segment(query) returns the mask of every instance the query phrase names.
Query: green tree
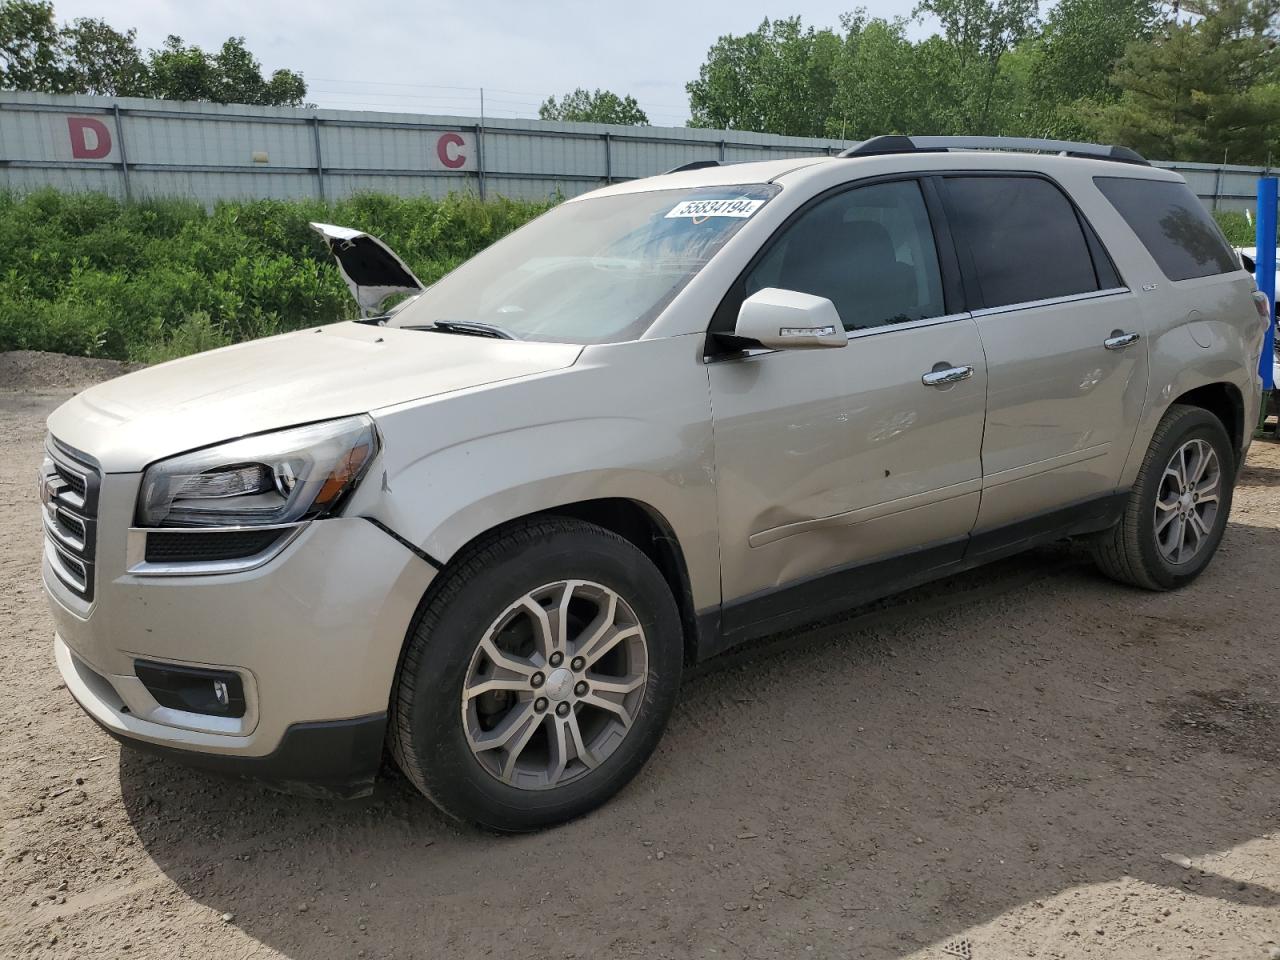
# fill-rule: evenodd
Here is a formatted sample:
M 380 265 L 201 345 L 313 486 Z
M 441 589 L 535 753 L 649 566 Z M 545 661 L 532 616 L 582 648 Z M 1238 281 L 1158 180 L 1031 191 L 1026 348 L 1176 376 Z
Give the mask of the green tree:
M 148 61 L 149 73 L 148 94 L 157 98 L 180 100 L 199 100 L 212 99 L 208 94 L 217 88 L 214 77 L 214 68 L 209 56 L 197 46 L 184 46 L 181 36 L 169 35 L 160 49 L 150 50 Z
M 826 123 L 826 135 L 844 140 L 859 140 L 882 134 L 943 134 L 953 132 L 953 119 L 949 114 L 950 98 L 945 94 L 949 84 L 947 63 L 952 57 L 941 37 L 917 44 L 907 38 L 908 20 L 868 19 L 862 10 L 842 17 L 843 42 L 833 66 L 836 89 L 832 112 Z
M 1154 0 L 1060 0 L 1049 13 L 1039 35 L 1018 46 L 1002 61 L 1001 70 L 1014 94 L 1004 124 L 1008 132 L 1022 135 L 1082 139 L 1094 134 L 1087 112 L 1097 106 L 1118 100 L 1120 92 L 1110 80 L 1117 64 L 1130 42 L 1149 39 L 1161 22 L 1160 5 Z
M 1084 136 L 1092 132 L 1092 110 L 1121 96 L 1111 77 L 1128 44 L 1150 38 L 1161 21 L 1159 0 L 1060 0 L 1040 24 L 1037 0 L 921 0 L 912 18 L 936 23 L 938 31 L 920 41 L 911 40 L 912 19 L 870 18 L 863 8 L 843 16 L 837 31 L 805 28 L 798 17 L 766 22 L 752 34 L 721 36 L 709 52 L 697 79 L 688 85 L 692 125 L 734 128 L 855 140 L 886 133 Z
M 697 79 L 685 85 L 690 97 L 691 126 L 750 130 L 798 136 L 823 136 L 831 118 L 836 116 L 835 104 L 837 84 L 833 71 L 841 53 L 842 41 L 831 29 L 803 28 L 799 16 L 771 21 L 766 19 L 756 31 L 740 36 L 722 35 L 710 49 Z
M 1034 94 L 1048 102 L 1063 103 L 1086 99 L 1102 102 L 1119 95 L 1111 80 L 1111 75 L 1128 45 L 1137 40 L 1149 40 L 1161 22 L 1160 4 L 1151 0 L 1059 0 L 1046 19 L 1040 36 L 1036 42 L 1040 55 L 1032 71 L 1031 88 Z
M 124 33 L 117 32 L 102 19 L 79 18 L 59 31 L 67 87 L 75 92 L 111 96 L 146 96 L 148 87 L 148 68 L 136 44 L 136 31 L 131 29 Z
M 0 0 L 0 88 L 55 93 L 83 93 L 114 96 L 136 96 L 266 105 L 303 105 L 307 88 L 301 75 L 291 70 L 276 70 L 268 79 L 241 37 L 230 37 L 217 52 L 210 53 L 170 35 L 161 48 L 143 56 L 136 45 L 136 31 L 119 32 L 101 19 L 80 18 L 58 27 L 52 3 L 41 0 Z
M 1101 138 L 1128 145 L 1149 156 L 1192 161 L 1266 163 L 1280 144 L 1280 69 L 1276 49 L 1280 0 L 1206 0 L 1181 6 L 1194 16 L 1187 20 L 1170 20 L 1148 41 L 1130 44 L 1109 81 L 1121 92 L 1117 101 L 1089 110 L 1089 117 Z
M 611 91 L 597 89 L 593 92 L 578 88 L 558 99 L 552 95 L 539 106 L 539 117 L 544 120 L 572 121 L 644 126 L 649 124 L 649 118 L 631 95 L 620 97 Z
M 929 14 L 937 18 L 943 28 L 943 34 L 957 51 L 962 65 L 977 62 L 987 64 L 998 59 L 1016 44 L 1032 33 L 1036 26 L 1038 0 L 921 0 L 915 11 L 916 15 Z
M 928 14 L 939 19 L 949 50 L 937 50 L 937 61 L 950 67 L 950 80 L 945 89 L 950 93 L 951 111 L 970 134 L 989 134 L 997 132 L 1002 126 L 1001 108 L 1012 100 L 1006 77 L 1001 74 L 1001 62 L 1015 47 L 1033 35 L 1037 27 L 1038 0 L 921 0 L 915 11 L 917 16 Z
M 62 92 L 66 86 L 59 32 L 54 20 L 54 10 L 51 3 L 26 0 L 3 0 L 0 4 L 0 88 L 48 92 Z
M 303 106 L 306 90 L 305 82 L 301 74 L 286 70 L 276 70 L 269 79 L 263 77 L 261 65 L 246 47 L 244 37 L 230 37 L 217 53 L 209 53 L 195 45 L 186 46 L 180 37 L 170 35 L 161 48 L 150 52 L 148 64 L 150 76 L 148 89 L 151 96 L 166 99 L 291 106 Z
M 687 85 L 693 126 L 727 127 L 786 134 L 857 139 L 884 133 L 997 133 L 1004 126 L 1007 107 L 1014 99 L 1011 77 L 1000 70 L 1006 57 L 1036 31 L 1038 0 L 923 0 L 916 9 L 915 18 L 935 17 L 943 31 L 917 43 L 908 38 L 909 19 L 869 18 L 862 8 L 842 17 L 840 32 L 803 26 L 799 17 L 764 22 L 753 34 L 722 36 L 710 50 L 697 80 Z

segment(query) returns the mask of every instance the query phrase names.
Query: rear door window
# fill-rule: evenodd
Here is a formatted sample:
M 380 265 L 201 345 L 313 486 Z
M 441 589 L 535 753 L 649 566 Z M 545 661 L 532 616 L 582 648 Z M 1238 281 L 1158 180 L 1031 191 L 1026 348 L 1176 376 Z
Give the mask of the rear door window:
M 1217 225 L 1197 197 L 1184 183 L 1120 177 L 1098 177 L 1093 181 L 1136 234 L 1167 278 L 1176 281 L 1227 273 L 1241 268 Z
M 989 308 L 1069 296 L 1101 289 L 1087 237 L 1073 206 L 1059 188 L 1042 178 L 1023 176 L 947 177 L 948 218 L 956 241 L 963 254 L 967 251 L 980 291 L 982 305 Z

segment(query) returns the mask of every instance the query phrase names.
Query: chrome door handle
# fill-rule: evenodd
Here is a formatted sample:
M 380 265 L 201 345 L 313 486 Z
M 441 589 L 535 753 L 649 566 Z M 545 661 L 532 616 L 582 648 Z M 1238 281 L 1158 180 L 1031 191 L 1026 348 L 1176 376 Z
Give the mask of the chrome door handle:
M 1141 334 L 1136 332 L 1127 333 L 1117 330 L 1111 336 L 1104 340 L 1104 347 L 1109 350 L 1117 350 L 1122 349 L 1140 340 Z
M 938 369 L 926 373 L 921 377 L 923 385 L 932 386 L 944 386 L 960 382 L 971 378 L 973 374 L 973 366 L 960 366 Z

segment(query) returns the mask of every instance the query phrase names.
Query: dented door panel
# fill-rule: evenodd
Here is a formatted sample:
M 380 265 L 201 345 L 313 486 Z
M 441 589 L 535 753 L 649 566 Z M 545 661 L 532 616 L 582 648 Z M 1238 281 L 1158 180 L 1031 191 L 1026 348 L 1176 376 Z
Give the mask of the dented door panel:
M 851 333 L 848 348 L 836 351 L 781 351 L 709 364 L 721 540 L 723 594 L 726 602 L 846 565 L 967 534 L 976 520 L 981 482 L 980 454 L 986 393 L 985 363 L 975 323 L 968 315 Z M 969 379 L 943 386 L 926 386 L 921 378 L 938 366 L 972 367 Z

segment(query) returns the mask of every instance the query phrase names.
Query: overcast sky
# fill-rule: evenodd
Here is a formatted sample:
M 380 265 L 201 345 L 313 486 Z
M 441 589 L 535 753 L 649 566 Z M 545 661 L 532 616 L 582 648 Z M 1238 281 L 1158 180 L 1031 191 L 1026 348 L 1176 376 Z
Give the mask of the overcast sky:
M 608 89 L 635 96 L 655 125 L 682 125 L 689 115 L 684 83 L 695 78 L 708 49 L 721 34 L 749 32 L 764 18 L 800 13 L 807 25 L 837 26 L 840 13 L 857 5 L 857 0 L 650 0 L 614 5 L 584 0 L 454 0 L 449 4 L 424 0 L 359 0 L 342 4 L 312 0 L 221 0 L 211 3 L 168 0 L 54 0 L 59 21 L 83 16 L 102 18 L 117 29 L 135 28 L 142 48 L 158 47 L 169 33 L 211 49 L 231 35 L 242 35 L 267 72 L 283 66 L 303 72 L 312 102 L 325 107 L 475 115 L 479 107 L 477 88 L 484 87 L 489 115 L 534 117 L 541 99 L 579 87 Z M 872 16 L 909 15 L 916 0 L 862 0 Z

